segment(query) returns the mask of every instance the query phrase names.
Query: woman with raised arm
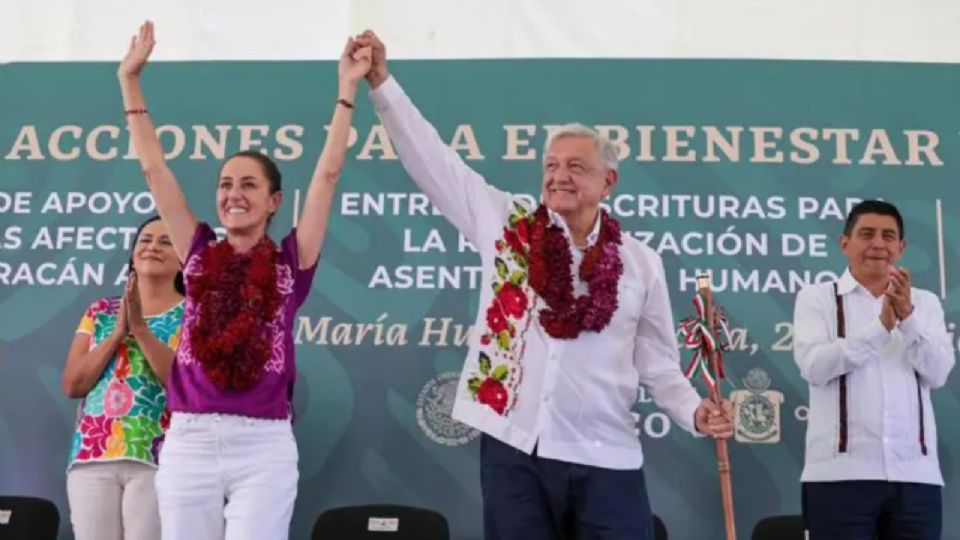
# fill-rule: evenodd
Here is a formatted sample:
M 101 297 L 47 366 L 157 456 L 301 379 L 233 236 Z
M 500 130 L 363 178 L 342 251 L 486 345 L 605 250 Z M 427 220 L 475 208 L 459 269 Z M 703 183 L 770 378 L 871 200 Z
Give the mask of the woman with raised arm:
M 158 453 L 169 418 L 163 386 L 169 375 L 180 336 L 184 309 L 184 288 L 180 265 L 164 224 L 155 216 L 143 223 L 137 232 L 128 265 L 130 272 L 124 296 L 98 299 L 88 307 L 77 329 L 62 377 L 63 390 L 69 398 L 82 398 L 68 462 L 67 491 L 74 536 L 78 540 L 157 540 L 161 538 L 157 499 L 154 484 Z
M 266 233 L 269 221 L 281 204 L 281 173 L 270 158 L 259 152 L 241 152 L 226 160 L 219 173 L 216 202 L 217 216 L 227 235 L 220 243 L 210 225 L 197 221 L 166 162 L 141 90 L 140 76 L 154 45 L 154 27 L 149 21 L 140 28 L 118 70 L 126 117 L 145 177 L 164 221 L 169 223 L 173 244 L 183 264 L 187 290 L 183 335 L 167 388 L 172 415 L 156 481 L 164 540 L 287 539 L 297 488 L 297 449 L 291 426 L 291 402 L 295 371 L 292 329 L 296 311 L 308 295 L 325 232 L 338 176 L 343 165 L 358 83 L 370 69 L 371 51 L 348 40 L 339 62 L 339 92 L 324 147 L 311 180 L 298 224 L 277 246 Z

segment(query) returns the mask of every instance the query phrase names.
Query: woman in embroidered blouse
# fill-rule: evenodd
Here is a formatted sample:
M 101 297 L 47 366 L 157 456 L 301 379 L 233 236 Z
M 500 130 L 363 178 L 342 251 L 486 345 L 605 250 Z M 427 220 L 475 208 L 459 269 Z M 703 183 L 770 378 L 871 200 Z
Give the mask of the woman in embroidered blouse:
M 358 83 L 370 68 L 371 52 L 348 41 L 339 62 L 339 92 L 324 146 L 312 177 L 297 226 L 276 246 L 266 233 L 270 219 L 281 204 L 281 174 L 270 158 L 258 152 L 240 152 L 224 162 L 220 171 L 216 199 L 217 215 L 227 237 L 220 242 L 209 225 L 196 220 L 163 154 L 141 91 L 140 76 L 154 44 L 153 24 L 142 25 L 118 71 L 129 128 L 145 177 L 163 218 L 170 225 L 173 244 L 184 267 L 187 292 L 183 336 L 167 388 L 172 415 L 156 481 L 164 539 L 287 539 L 297 488 L 297 450 L 290 421 L 293 384 L 296 375 L 292 331 L 295 312 L 307 297 L 325 233 L 338 175 L 343 164 Z
M 142 224 L 137 232 L 129 265 L 131 270 L 124 296 L 96 300 L 85 312 L 70 350 L 62 379 L 64 391 L 70 398 L 83 398 L 79 413 L 69 460 L 67 487 L 74 533 L 77 540 L 160 539 L 160 524 L 154 482 L 158 453 L 169 418 L 163 385 L 169 375 L 180 333 L 184 309 L 181 267 L 164 224 L 156 216 Z

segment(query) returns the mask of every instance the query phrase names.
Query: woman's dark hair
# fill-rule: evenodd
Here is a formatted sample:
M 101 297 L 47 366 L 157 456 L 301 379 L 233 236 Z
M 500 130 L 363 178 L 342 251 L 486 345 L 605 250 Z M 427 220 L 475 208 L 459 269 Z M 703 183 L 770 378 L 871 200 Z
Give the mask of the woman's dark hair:
M 222 163 L 225 165 L 227 161 L 237 157 L 246 157 L 254 160 L 260 165 L 261 169 L 269 184 L 269 193 L 272 194 L 282 191 L 282 175 L 276 163 L 267 155 L 257 150 L 243 150 L 233 154 Z M 272 221 L 273 215 L 269 215 L 267 222 L 268 228 L 271 221 Z M 221 165 L 221 175 L 223 169 Z
M 156 221 L 160 221 L 160 217 L 158 215 L 154 215 L 142 223 L 138 228 L 134 237 L 134 242 L 128 262 L 128 272 L 134 271 L 133 256 L 133 252 L 139 239 L 140 235 L 145 227 L 149 224 Z M 182 271 L 178 271 L 174 279 L 174 286 L 176 291 L 181 295 L 185 295 L 185 285 Z
M 268 155 L 256 150 L 243 150 L 231 155 L 224 163 L 236 157 L 246 157 L 257 161 L 269 183 L 269 192 L 272 194 L 282 190 L 282 179 L 280 171 L 275 162 Z

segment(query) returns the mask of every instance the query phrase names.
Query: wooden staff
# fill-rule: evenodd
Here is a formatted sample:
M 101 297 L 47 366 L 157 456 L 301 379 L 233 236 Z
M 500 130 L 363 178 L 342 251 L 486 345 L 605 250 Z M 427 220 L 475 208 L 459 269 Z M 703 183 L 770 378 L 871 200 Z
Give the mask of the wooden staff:
M 719 473 L 726 534 L 726 540 L 736 540 L 732 487 L 728 449 L 725 439 L 716 438 L 717 465 Z M 715 338 L 715 308 L 711 288 L 710 275 L 700 275 L 697 279 L 697 286 L 704 299 L 706 324 L 711 333 Z M 719 342 L 709 354 L 709 366 L 714 378 L 714 385 L 708 385 L 711 400 L 722 410 L 722 396 L 720 386 L 719 353 Z

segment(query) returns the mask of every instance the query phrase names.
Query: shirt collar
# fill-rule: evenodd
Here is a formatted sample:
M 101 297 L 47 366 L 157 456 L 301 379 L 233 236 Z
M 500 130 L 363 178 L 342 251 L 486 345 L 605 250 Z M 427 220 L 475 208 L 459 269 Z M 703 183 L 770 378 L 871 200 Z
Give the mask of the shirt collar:
M 572 238 L 567 224 L 561 215 L 548 208 L 547 209 L 549 218 L 552 225 L 560 226 L 568 240 Z M 601 224 L 601 213 L 599 210 L 591 232 L 587 237 L 587 245 L 592 246 L 598 241 Z
M 841 295 L 845 295 L 862 286 L 860 284 L 852 275 L 848 266 L 837 282 L 838 288 L 838 293 Z

